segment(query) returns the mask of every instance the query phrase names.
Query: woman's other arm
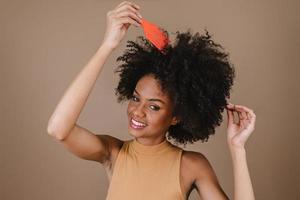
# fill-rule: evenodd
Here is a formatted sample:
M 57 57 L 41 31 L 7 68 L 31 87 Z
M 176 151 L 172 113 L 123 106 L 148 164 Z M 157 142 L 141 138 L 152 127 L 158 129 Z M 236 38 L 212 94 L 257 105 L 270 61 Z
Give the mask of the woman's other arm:
M 234 200 L 254 200 L 255 198 L 251 181 L 247 164 L 246 158 L 245 143 L 248 138 L 253 131 L 254 130 L 255 120 L 256 117 L 252 110 L 244 106 L 238 105 L 233 106 L 231 103 L 227 107 L 228 124 L 227 133 L 227 140 L 229 147 L 232 159 L 233 164 L 234 184 Z M 195 181 L 195 185 L 199 195 L 201 199 L 208 200 L 212 199 L 219 200 L 225 200 L 229 199 L 221 187 L 218 180 L 213 168 L 206 157 L 200 153 L 190 153 L 189 157 L 190 163 L 194 163 L 189 170 L 196 175 Z M 239 119 L 237 123 L 234 122 L 234 111 L 238 114 Z
M 229 104 L 227 107 L 228 125 L 227 134 L 227 140 L 232 158 L 234 179 L 234 200 L 254 200 L 255 198 L 250 176 L 247 164 L 245 146 L 246 141 L 254 130 L 255 126 L 256 116 L 252 110 L 246 107 L 241 105 L 237 105 Z M 239 118 L 237 123 L 234 122 L 234 112 L 238 113 L 238 118 Z

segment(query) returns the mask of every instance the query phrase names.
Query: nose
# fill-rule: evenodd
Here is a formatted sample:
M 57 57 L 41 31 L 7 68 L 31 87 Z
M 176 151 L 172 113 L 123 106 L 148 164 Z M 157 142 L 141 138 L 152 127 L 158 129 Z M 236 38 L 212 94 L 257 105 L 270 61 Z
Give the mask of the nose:
M 139 104 L 138 107 L 137 105 L 133 111 L 133 115 L 138 118 L 140 119 L 144 117 L 145 117 L 144 107 L 143 104 Z

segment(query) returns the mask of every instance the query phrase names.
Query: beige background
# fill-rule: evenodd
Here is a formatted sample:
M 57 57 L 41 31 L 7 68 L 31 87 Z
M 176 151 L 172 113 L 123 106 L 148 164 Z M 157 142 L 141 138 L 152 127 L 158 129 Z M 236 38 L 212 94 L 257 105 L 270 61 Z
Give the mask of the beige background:
M 85 199 L 94 200 L 105 199 L 108 183 L 103 166 L 95 162 L 82 160 L 74 156 L 46 133 L 47 122 L 55 107 L 67 87 L 95 52 L 102 40 L 105 28 L 105 16 L 107 11 L 115 7 L 120 1 L 83 0 L 79 1 L 70 0 L 34 1 L 1 0 L 0 9 L 0 68 L 1 102 L 0 177 L 0 200 L 78 200 Z M 217 42 L 221 43 L 230 54 L 232 61 L 235 65 L 237 76 L 232 92 L 232 102 L 248 106 L 254 110 L 257 116 L 256 128 L 246 146 L 248 163 L 257 199 L 283 200 L 300 199 L 299 190 L 299 136 L 299 72 L 300 28 L 299 5 L 297 1 L 189 1 L 152 1 L 136 1 L 142 8 L 141 12 L 144 18 L 156 23 L 171 32 L 184 31 L 191 27 L 194 32 L 202 32 L 206 27 Z M 116 66 L 115 58 L 123 52 L 126 40 L 130 39 L 134 40 L 137 35 L 143 34 L 141 29 L 131 27 L 124 41 L 109 58 L 81 115 L 78 123 L 97 134 L 109 134 L 122 139 L 130 139 L 127 129 L 126 104 L 118 105 L 113 89 L 117 86 L 118 76 L 112 73 Z M 211 137 L 208 143 L 195 143 L 185 149 L 203 152 L 213 165 L 222 186 L 227 194 L 232 198 L 233 186 L 233 177 L 230 155 L 226 143 L 226 116 L 224 112 L 224 123 L 218 128 L 215 136 Z M 189 199 L 200 199 L 194 191 Z

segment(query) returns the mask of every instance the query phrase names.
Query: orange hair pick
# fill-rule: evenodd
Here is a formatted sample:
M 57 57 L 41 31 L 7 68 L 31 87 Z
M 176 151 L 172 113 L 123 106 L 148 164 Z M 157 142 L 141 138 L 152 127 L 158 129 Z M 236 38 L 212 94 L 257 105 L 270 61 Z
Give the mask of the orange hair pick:
M 142 20 L 141 18 L 141 24 L 143 28 L 144 32 L 145 35 L 148 40 L 157 48 L 158 48 L 162 53 L 164 48 L 169 42 L 169 40 L 166 34 L 156 25 L 152 23 L 151 23 L 143 18 Z

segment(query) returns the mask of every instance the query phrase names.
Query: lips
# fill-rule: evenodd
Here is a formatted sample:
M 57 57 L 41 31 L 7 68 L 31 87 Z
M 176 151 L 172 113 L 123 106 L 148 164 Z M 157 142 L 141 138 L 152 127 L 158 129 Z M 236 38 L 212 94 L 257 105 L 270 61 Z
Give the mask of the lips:
M 148 125 L 144 123 L 136 120 L 132 118 L 131 117 L 130 123 L 131 127 L 136 129 L 140 129 L 145 127 Z

